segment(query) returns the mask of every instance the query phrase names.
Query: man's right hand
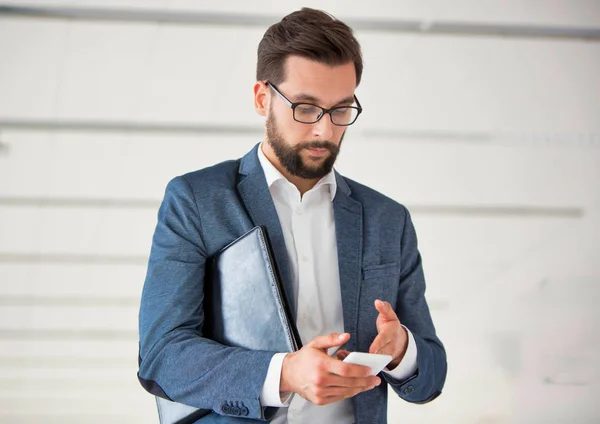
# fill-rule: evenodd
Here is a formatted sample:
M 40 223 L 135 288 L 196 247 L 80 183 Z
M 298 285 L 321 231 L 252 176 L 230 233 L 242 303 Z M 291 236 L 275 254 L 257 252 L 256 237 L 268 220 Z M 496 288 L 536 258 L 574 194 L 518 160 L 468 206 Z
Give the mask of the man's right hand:
M 371 376 L 369 367 L 345 363 L 340 360 L 327 355 L 328 348 L 340 346 L 348 341 L 351 336 L 347 333 L 333 333 L 326 336 L 318 336 L 298 351 L 285 356 L 282 367 L 280 386 L 280 392 L 295 392 L 307 400 L 317 405 L 324 405 L 348 398 L 379 385 L 381 381 L 379 377 Z

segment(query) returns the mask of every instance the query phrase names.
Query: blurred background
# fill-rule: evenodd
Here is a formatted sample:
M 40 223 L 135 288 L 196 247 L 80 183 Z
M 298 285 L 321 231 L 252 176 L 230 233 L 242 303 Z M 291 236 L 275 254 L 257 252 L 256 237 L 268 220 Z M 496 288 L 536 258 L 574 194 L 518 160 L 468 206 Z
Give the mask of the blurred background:
M 447 349 L 449 368 L 444 394 L 429 405 L 410 405 L 392 395 L 389 406 L 389 423 L 501 424 L 508 423 L 600 423 L 600 86 L 600 2 L 589 0 L 424 1 L 410 0 L 333 1 L 222 1 L 83 0 L 79 1 L 0 1 L 0 423 L 157 423 L 154 399 L 137 384 L 137 314 L 157 211 L 167 183 L 174 176 L 242 155 L 263 137 L 264 122 L 253 110 L 256 46 L 268 26 L 303 5 L 326 10 L 351 25 L 364 50 L 365 72 L 357 92 L 365 111 L 348 132 L 337 170 L 402 202 L 413 212 L 428 284 L 427 297 L 438 332 Z

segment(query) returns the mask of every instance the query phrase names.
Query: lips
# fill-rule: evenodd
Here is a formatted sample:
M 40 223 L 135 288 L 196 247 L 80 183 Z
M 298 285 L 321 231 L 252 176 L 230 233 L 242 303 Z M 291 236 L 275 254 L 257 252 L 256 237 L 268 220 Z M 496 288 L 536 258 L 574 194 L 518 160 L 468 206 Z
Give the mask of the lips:
M 311 155 L 316 156 L 323 156 L 330 152 L 329 151 L 329 150 L 325 148 L 307 148 L 307 149 Z

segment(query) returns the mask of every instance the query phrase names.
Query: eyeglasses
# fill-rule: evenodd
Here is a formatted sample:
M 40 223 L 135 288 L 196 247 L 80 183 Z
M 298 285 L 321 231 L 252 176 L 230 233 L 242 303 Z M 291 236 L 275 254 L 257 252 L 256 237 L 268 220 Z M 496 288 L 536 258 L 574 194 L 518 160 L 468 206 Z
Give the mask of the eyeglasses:
M 353 96 L 357 106 L 342 106 L 334 107 L 330 109 L 326 109 L 314 104 L 301 102 L 293 103 L 278 90 L 276 86 L 268 81 L 265 83 L 289 105 L 293 112 L 293 117 L 295 121 L 306 124 L 313 124 L 319 121 L 325 114 L 329 114 L 332 124 L 339 126 L 347 126 L 351 125 L 355 122 L 362 110 L 360 103 L 355 95 Z

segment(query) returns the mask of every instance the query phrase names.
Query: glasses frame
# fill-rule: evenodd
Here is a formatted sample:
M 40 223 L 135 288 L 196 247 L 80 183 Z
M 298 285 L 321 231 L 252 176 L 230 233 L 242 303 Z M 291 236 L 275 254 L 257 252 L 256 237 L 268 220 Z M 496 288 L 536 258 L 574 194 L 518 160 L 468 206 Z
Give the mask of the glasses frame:
M 329 114 L 331 123 L 337 126 L 349 126 L 355 123 L 359 116 L 362 112 L 362 107 L 356 95 L 354 95 L 354 101 L 356 102 L 356 106 L 338 106 L 328 109 L 327 109 L 315 104 L 306 102 L 291 102 L 286 96 L 282 94 L 276 86 L 272 83 L 268 81 L 265 81 L 265 84 L 269 86 L 292 110 L 293 119 L 297 122 L 304 124 L 313 124 L 319 121 L 325 114 Z M 295 108 L 300 105 L 308 105 L 316 107 L 321 109 L 321 113 L 316 120 L 312 122 L 308 122 L 300 121 L 295 117 Z M 343 108 L 351 108 L 357 110 L 357 114 L 353 121 L 347 124 L 338 124 L 333 121 L 333 117 L 331 113 L 336 110 Z

